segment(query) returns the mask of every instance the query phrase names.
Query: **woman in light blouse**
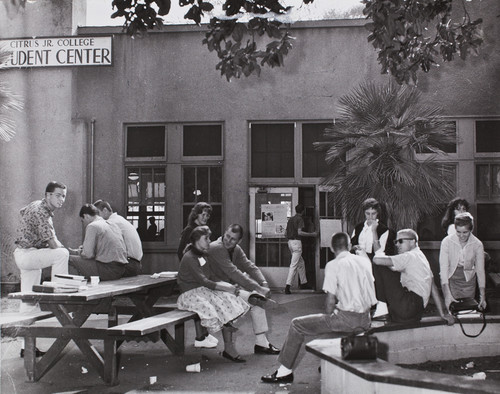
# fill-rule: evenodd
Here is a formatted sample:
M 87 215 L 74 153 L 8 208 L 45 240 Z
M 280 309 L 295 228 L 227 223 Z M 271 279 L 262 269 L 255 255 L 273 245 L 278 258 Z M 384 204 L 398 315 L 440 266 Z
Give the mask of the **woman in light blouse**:
M 485 288 L 485 275 L 484 250 L 482 242 L 472 234 L 473 226 L 473 218 L 470 213 L 466 212 L 455 216 L 454 224 L 456 232 L 444 238 L 441 244 L 440 255 L 439 259 L 440 265 L 440 275 L 442 288 L 446 306 L 449 308 L 450 303 L 456 301 L 460 298 L 474 298 L 476 291 L 476 280 L 478 284 L 480 296 L 479 306 L 482 310 L 486 307 Z
M 375 198 L 368 198 L 363 203 L 362 207 L 365 217 L 365 221 L 356 225 L 352 235 L 351 243 L 353 247 L 358 246 L 367 253 L 371 260 L 375 254 L 396 255 L 393 241 L 395 238 L 395 233 L 384 224 L 378 221 L 381 215 L 381 205 Z

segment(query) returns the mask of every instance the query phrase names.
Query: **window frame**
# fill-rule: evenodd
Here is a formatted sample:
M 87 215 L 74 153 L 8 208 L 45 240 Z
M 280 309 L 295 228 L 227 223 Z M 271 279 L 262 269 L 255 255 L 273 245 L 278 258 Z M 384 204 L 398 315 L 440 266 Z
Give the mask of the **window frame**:
M 224 139 L 225 134 L 224 129 L 224 122 L 187 122 L 185 123 L 179 123 L 181 127 L 180 138 L 180 152 L 181 162 L 185 163 L 204 162 L 217 160 L 222 162 L 224 158 L 224 148 L 225 144 Z M 220 155 L 206 156 L 184 156 L 184 126 L 220 126 L 221 140 L 221 145 L 220 149 L 221 153 Z
M 473 118 L 473 139 L 474 143 L 473 150 L 474 157 L 479 158 L 500 158 L 500 151 L 498 152 L 477 152 L 477 122 L 480 121 L 493 121 L 500 122 L 500 118 L 496 117 L 487 117 L 485 118 L 479 117 L 475 118 Z M 499 133 L 500 135 L 500 131 L 499 129 Z
M 168 160 L 168 141 L 167 124 L 155 122 L 156 123 L 125 123 L 123 126 L 124 140 L 123 155 L 125 163 L 157 162 L 164 162 L 165 164 Z M 165 152 L 164 156 L 135 157 L 127 157 L 128 134 L 127 132 L 129 127 L 164 127 L 164 152 Z

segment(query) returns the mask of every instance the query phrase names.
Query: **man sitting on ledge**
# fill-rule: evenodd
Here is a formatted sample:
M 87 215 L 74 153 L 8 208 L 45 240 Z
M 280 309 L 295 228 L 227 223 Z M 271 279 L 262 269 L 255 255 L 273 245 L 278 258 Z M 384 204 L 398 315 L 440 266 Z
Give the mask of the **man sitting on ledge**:
M 291 323 L 288 334 L 278 359 L 281 364 L 275 372 L 269 375 L 262 376 L 262 381 L 266 383 L 293 383 L 293 368 L 306 335 L 315 335 L 331 333 L 337 333 L 354 332 L 356 328 L 368 329 L 370 325 L 370 307 L 377 302 L 375 295 L 374 282 L 371 270 L 370 261 L 367 257 L 357 256 L 350 253 L 350 240 L 348 234 L 340 232 L 333 235 L 331 241 L 331 249 L 337 257 L 325 266 L 325 275 L 323 290 L 327 293 L 324 314 L 315 314 L 294 318 Z
M 122 277 L 134 276 L 138 274 L 139 265 L 135 264 L 129 264 L 125 243 L 120 228 L 115 224 L 109 222 L 100 217 L 98 209 L 92 204 L 85 204 L 81 209 L 79 215 L 84 226 L 86 226 L 83 245 L 76 249 L 70 249 L 69 273 L 83 276 L 87 278 L 91 276 L 99 276 L 101 281 L 112 280 L 118 279 Z
M 431 295 L 441 317 L 449 324 L 454 324 L 454 319 L 452 315 L 444 314 L 440 296 L 433 279 L 433 275 L 428 261 L 418 246 L 418 234 L 410 228 L 398 231 L 395 242 L 399 254 L 392 256 L 374 256 L 373 261 L 373 274 L 375 278 L 375 284 L 377 299 L 387 303 L 389 318 L 392 322 L 408 323 L 419 322 Z M 365 252 L 356 250 L 356 254 Z

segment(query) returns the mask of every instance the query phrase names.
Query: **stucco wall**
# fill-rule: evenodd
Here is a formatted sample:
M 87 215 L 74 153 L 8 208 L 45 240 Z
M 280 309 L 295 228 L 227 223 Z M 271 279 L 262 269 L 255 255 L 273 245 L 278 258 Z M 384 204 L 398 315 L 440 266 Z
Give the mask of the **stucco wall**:
M 0 142 L 0 199 L 2 203 L 0 209 L 0 232 L 2 253 L 1 274 L 3 280 L 10 274 L 19 275 L 10 253 L 14 250 L 13 239 L 17 225 L 19 209 L 26 205 L 31 201 L 43 198 L 48 181 L 57 180 L 68 185 L 68 193 L 66 202 L 62 209 L 56 212 L 54 223 L 58 235 L 63 244 L 74 247 L 81 243 L 81 224 L 78 218 L 78 210 L 84 199 L 86 177 L 86 125 L 84 121 L 75 117 L 73 111 L 73 100 L 76 94 L 72 68 L 46 68 L 1 71 L 0 78 L 8 83 L 13 91 L 24 98 L 24 110 L 20 113 L 12 113 L 16 123 L 16 136 L 9 142 Z M 71 35 L 73 13 L 70 1 L 59 1 L 26 3 L 26 8 L 15 9 L 7 6 L 4 1 L 0 5 L 0 38 Z
M 80 28 L 78 34 L 113 34 L 113 67 L 57 68 L 10 70 L 1 74 L 26 99 L 25 111 L 16 115 L 18 126 L 16 138 L 8 143 L 0 143 L 1 184 L 0 229 L 3 238 L 10 238 L 17 222 L 17 210 L 32 200 L 42 197 L 45 184 L 53 178 L 68 184 L 69 192 L 65 207 L 56 214 L 55 225 L 62 242 L 75 247 L 81 240 L 81 227 L 77 215 L 79 207 L 89 198 L 87 137 L 91 118 L 96 120 L 95 197 L 107 199 L 121 215 L 125 206 L 124 196 L 123 123 L 217 121 L 224 122 L 224 179 L 225 191 L 223 223 L 238 222 L 248 225 L 248 120 L 326 120 L 335 117 L 338 98 L 363 81 L 387 81 L 389 76 L 381 75 L 375 51 L 367 41 L 367 32 L 359 22 L 326 22 L 297 24 L 291 34 L 296 37 L 293 49 L 285 60 L 285 68 L 263 70 L 261 75 L 228 82 L 215 70 L 216 56 L 201 45 L 203 33 L 199 28 L 167 27 L 164 31 L 133 39 L 114 28 Z M 426 102 L 443 106 L 446 114 L 453 116 L 500 115 L 499 84 L 500 54 L 498 17 L 500 4 L 497 0 L 485 0 L 468 3 L 475 7 L 472 17 L 483 16 L 486 41 L 479 55 L 464 62 L 460 59 L 420 76 L 419 86 Z M 0 13 L 0 34 L 1 38 L 61 35 L 71 35 L 74 30 L 75 13 L 70 1 L 57 1 L 28 3 L 16 13 Z M 155 267 L 175 262 L 173 255 L 147 255 Z M 168 222 L 174 228 L 181 228 L 181 210 L 169 213 Z M 2 275 L 16 269 L 2 261 Z M 180 191 L 170 190 L 168 198 L 179 199 Z

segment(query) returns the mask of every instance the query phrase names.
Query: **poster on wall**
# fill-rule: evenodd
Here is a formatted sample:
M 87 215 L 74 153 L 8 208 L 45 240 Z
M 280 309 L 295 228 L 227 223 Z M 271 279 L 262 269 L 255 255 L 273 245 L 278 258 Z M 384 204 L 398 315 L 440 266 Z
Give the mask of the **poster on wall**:
M 283 204 L 261 204 L 261 230 L 262 238 L 284 238 L 286 229 L 287 221 L 287 205 Z
M 320 236 L 321 238 L 320 247 L 330 247 L 331 243 L 331 238 L 333 234 L 342 231 L 342 221 L 339 219 L 320 219 Z

